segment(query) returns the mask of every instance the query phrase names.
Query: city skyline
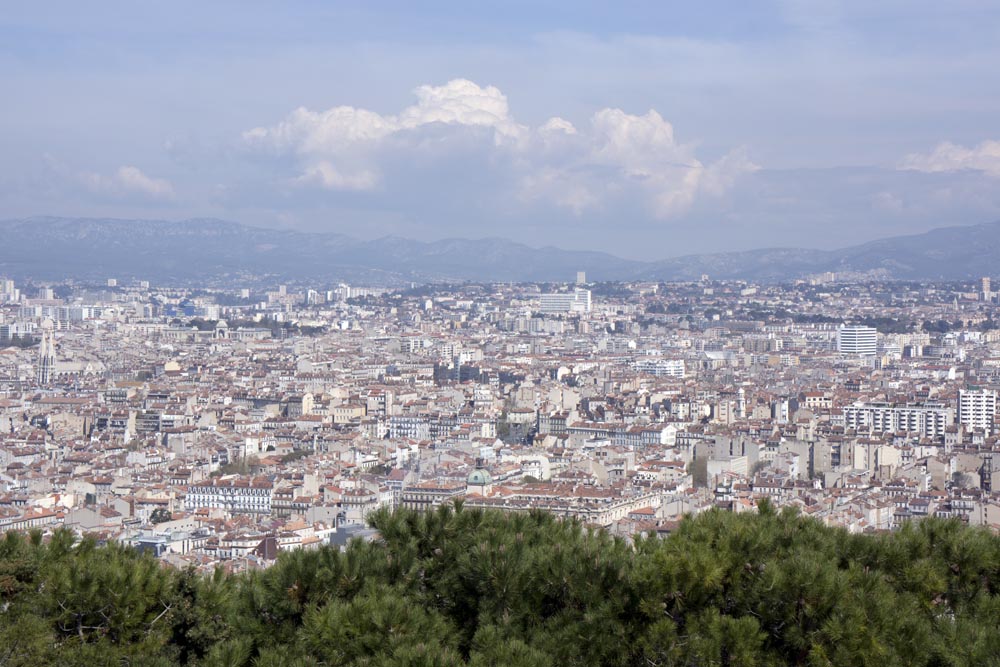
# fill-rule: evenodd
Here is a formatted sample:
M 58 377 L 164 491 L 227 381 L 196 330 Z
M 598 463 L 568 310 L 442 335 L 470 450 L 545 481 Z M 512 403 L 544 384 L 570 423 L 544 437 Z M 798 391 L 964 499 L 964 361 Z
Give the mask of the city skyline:
M 666 2 L 345 3 L 340 0 L 55 3 L 10 5 L 0 19 L 0 449 L 0 660 L 4 665 L 293 666 L 620 667 L 630 665 L 992 665 L 1000 651 L 1000 179 L 1000 7 L 976 0 L 793 0 Z
M 535 246 L 606 250 L 626 258 L 647 260 L 692 253 L 778 246 L 828 248 L 951 225 L 1000 220 L 997 72 L 996 10 L 980 3 L 785 4 L 712 3 L 694 8 L 639 4 L 626 13 L 587 3 L 567 12 L 558 3 L 493 9 L 436 4 L 415 9 L 389 3 L 370 8 L 305 3 L 288 10 L 260 5 L 172 5 L 169 9 L 108 4 L 97 10 L 63 3 L 57 11 L 15 6 L 1 20 L 0 80 L 11 95 L 0 116 L 9 129 L 0 166 L 0 205 L 6 218 L 40 215 L 157 218 L 217 217 L 265 227 L 345 233 L 365 239 L 391 235 L 422 240 L 500 235 Z

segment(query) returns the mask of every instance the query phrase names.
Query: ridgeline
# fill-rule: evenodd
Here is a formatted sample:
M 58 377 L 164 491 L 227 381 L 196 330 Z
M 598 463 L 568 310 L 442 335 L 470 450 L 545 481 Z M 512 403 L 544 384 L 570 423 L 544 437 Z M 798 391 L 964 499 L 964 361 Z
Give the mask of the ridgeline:
M 446 508 L 424 515 L 401 511 L 373 516 L 382 537 L 374 542 L 353 541 L 344 553 L 328 548 L 284 554 L 272 568 L 251 574 L 210 576 L 164 568 L 154 559 L 124 547 L 75 541 L 68 531 L 59 531 L 49 540 L 10 533 L 0 541 L 0 665 L 297 666 L 315 665 L 516 667 L 718 665 L 985 665 L 1000 660 L 1000 539 L 989 532 L 935 519 L 911 523 L 893 534 L 852 535 L 764 503 L 756 515 L 712 511 L 686 521 L 667 539 L 646 538 L 633 544 L 544 513 L 515 515 Z
M 920 234 L 891 237 L 835 250 L 799 248 L 768 248 L 678 256 L 656 261 L 627 260 L 604 252 L 565 250 L 549 246 L 538 248 L 500 238 L 421 240 L 389 237 L 365 241 L 340 234 L 262 228 L 214 219 L 192 219 L 180 221 L 36 217 L 0 221 L 0 276 L 41 281 L 128 279 L 132 278 L 176 285 L 216 283 L 226 285 L 305 280 L 319 282 L 342 281 L 365 284 L 400 285 L 410 282 L 493 281 L 541 282 L 567 280 L 580 270 L 596 281 L 696 281 L 705 273 L 716 279 L 740 279 L 766 283 L 783 282 L 818 273 L 831 272 L 883 280 L 963 280 L 993 274 L 1000 251 L 1000 221 L 975 225 L 943 227 Z

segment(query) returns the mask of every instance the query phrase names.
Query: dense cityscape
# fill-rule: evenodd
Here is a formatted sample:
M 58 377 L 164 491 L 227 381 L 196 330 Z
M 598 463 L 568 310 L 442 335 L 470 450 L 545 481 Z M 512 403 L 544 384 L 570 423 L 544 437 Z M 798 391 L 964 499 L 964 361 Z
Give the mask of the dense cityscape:
M 0 26 L 0 667 L 978 667 L 1000 663 L 1000 3 L 904 1 L 521 2 L 74 2 L 4 3 Z
M 854 533 L 889 531 L 928 517 L 955 517 L 970 525 L 1000 528 L 1000 467 L 995 422 L 1000 371 L 1000 333 L 993 319 L 997 298 L 988 277 L 974 283 L 864 283 L 825 274 L 781 286 L 703 280 L 689 283 L 589 283 L 583 272 L 565 284 L 472 284 L 387 287 L 276 285 L 267 290 L 174 288 L 112 279 L 101 285 L 0 282 L 0 529 L 70 529 L 79 535 L 135 546 L 177 567 L 267 568 L 282 551 L 342 544 L 351 536 L 370 534 L 365 521 L 378 508 L 428 510 L 448 503 L 514 513 L 540 508 L 622 536 L 671 533 L 681 518 L 714 508 L 753 513 L 762 499 Z

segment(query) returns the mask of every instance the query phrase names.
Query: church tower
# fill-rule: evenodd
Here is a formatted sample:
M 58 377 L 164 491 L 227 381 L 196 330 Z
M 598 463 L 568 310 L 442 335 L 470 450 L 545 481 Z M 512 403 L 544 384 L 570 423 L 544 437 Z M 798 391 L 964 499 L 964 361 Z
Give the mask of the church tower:
M 53 325 L 52 321 L 47 319 L 42 323 L 42 335 L 39 353 L 37 371 L 37 381 L 39 385 L 46 385 L 50 383 L 52 376 L 55 363 L 55 350 L 53 336 Z

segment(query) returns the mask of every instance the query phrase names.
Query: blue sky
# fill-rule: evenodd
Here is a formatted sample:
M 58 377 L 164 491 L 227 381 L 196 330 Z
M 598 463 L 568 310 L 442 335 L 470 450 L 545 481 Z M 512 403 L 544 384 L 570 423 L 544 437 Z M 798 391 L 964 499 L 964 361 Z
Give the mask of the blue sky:
M 11 3 L 0 15 L 0 218 L 48 215 L 161 218 L 218 217 L 263 226 L 333 231 L 368 238 L 390 235 L 419 238 L 504 236 L 531 244 L 607 250 L 635 259 L 768 246 L 830 247 L 942 226 L 1000 220 L 1000 10 L 994 1 L 786 2 L 511 2 L 479 3 L 199 2 Z

